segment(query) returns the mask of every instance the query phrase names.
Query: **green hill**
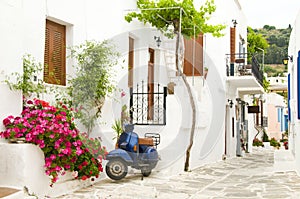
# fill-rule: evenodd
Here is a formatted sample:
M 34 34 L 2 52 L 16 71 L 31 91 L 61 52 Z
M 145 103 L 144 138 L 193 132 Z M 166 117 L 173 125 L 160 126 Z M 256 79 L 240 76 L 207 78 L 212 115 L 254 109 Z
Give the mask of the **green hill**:
M 255 33 L 263 35 L 263 36 L 267 41 L 269 45 L 269 46 L 265 51 L 264 61 L 265 65 L 265 72 L 267 72 L 268 76 L 281 76 L 281 74 L 287 71 L 287 67 L 282 64 L 282 59 L 288 57 L 288 46 L 290 34 L 292 29 L 290 25 L 285 29 L 278 29 L 274 26 L 265 25 L 263 28 L 257 29 L 252 29 Z M 258 57 L 260 64 L 262 58 Z

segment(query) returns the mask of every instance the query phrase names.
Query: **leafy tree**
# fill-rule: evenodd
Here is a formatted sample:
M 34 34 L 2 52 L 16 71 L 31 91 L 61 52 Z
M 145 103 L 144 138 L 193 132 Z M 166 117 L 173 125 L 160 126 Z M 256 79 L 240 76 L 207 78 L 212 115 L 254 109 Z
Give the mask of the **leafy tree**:
M 221 37 L 222 35 L 221 31 L 226 27 L 223 25 L 213 25 L 207 24 L 207 21 L 213 12 L 215 12 L 216 8 L 214 4 L 214 0 L 209 0 L 198 10 L 195 9 L 193 0 L 184 0 L 180 1 L 174 0 L 161 0 L 157 1 L 151 0 L 137 0 L 137 6 L 140 10 L 140 12 L 132 12 L 125 16 L 126 22 L 131 22 L 135 18 L 144 23 L 145 24 L 147 23 L 161 31 L 166 37 L 176 37 L 176 66 L 178 73 L 183 79 L 189 95 L 191 107 L 193 111 L 192 116 L 192 123 L 190 135 L 190 143 L 186 152 L 185 171 L 188 171 L 189 167 L 189 161 L 190 153 L 193 143 L 196 119 L 196 112 L 195 101 L 192 94 L 191 88 L 186 78 L 182 73 L 180 64 L 178 60 L 179 52 L 179 45 L 181 34 L 189 38 L 195 35 L 199 35 L 200 32 L 205 33 L 210 33 L 214 36 Z
M 267 64 L 282 64 L 282 59 L 287 56 L 289 39 L 291 31 L 291 27 L 289 24 L 288 28 L 284 29 L 277 29 L 272 26 L 266 25 L 261 29 L 253 29 L 253 32 L 258 35 L 260 35 L 264 38 L 266 39 L 270 46 L 266 48 L 265 55 L 264 59 L 265 58 L 264 62 Z M 248 39 L 251 37 L 250 32 L 248 27 Z M 260 56 L 259 59 L 261 58 Z
M 270 30 L 275 30 L 277 28 L 274 26 L 265 25 L 264 24 L 263 29 Z
M 251 55 L 254 55 L 258 50 L 258 48 L 264 49 L 266 54 L 266 49 L 267 49 L 269 45 L 266 39 L 267 38 L 264 38 L 262 34 L 259 34 L 255 33 L 251 27 L 248 27 L 247 41 L 248 41 L 247 49 L 248 53 L 250 56 L 248 56 L 248 62 L 250 62 L 250 61 Z

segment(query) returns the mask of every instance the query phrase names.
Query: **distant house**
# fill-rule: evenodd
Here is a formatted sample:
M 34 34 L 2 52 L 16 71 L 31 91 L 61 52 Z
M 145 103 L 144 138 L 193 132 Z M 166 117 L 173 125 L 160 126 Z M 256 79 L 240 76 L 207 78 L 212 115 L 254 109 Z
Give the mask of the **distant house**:
M 276 140 L 281 140 L 283 135 L 282 134 L 289 129 L 285 128 L 287 127 L 287 118 L 288 114 L 287 113 L 287 109 L 283 96 L 281 96 L 275 93 L 268 93 L 267 95 L 265 104 L 267 105 L 268 126 L 266 128 L 266 132 L 270 140 L 273 136 Z

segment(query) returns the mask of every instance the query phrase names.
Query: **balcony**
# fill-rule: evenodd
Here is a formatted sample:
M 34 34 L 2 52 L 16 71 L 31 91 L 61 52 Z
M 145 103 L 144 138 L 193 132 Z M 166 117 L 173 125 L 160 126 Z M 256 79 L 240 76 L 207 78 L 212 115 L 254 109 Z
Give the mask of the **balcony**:
M 247 54 L 245 53 L 236 53 L 238 54 L 230 55 L 232 54 L 227 54 L 226 63 L 226 71 L 227 81 L 230 87 L 234 87 L 233 88 L 238 90 L 239 94 L 245 95 L 248 94 L 261 94 L 264 92 L 263 89 L 263 74 L 260 68 L 261 68 L 260 65 L 255 57 L 252 57 L 252 64 L 246 64 L 247 62 Z

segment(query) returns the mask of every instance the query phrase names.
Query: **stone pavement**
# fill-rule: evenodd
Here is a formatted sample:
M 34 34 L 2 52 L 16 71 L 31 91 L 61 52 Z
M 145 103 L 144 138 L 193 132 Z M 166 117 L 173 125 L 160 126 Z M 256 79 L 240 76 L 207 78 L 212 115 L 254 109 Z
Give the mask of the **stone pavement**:
M 295 172 L 283 172 L 277 173 L 273 172 L 274 154 L 273 149 L 254 149 L 253 153 L 246 154 L 244 157 L 238 157 L 203 166 L 190 172 L 184 172 L 175 176 L 162 176 L 158 173 L 153 173 L 149 177 L 141 179 L 141 174 L 130 174 L 123 180 L 115 182 L 109 179 L 105 179 L 97 183 L 90 187 L 85 188 L 71 194 L 60 197 L 58 199 L 80 199 L 84 198 L 95 199 L 183 199 L 257 199 L 261 198 L 266 199 L 272 199 L 287 198 L 296 199 L 300 198 L 300 179 Z

